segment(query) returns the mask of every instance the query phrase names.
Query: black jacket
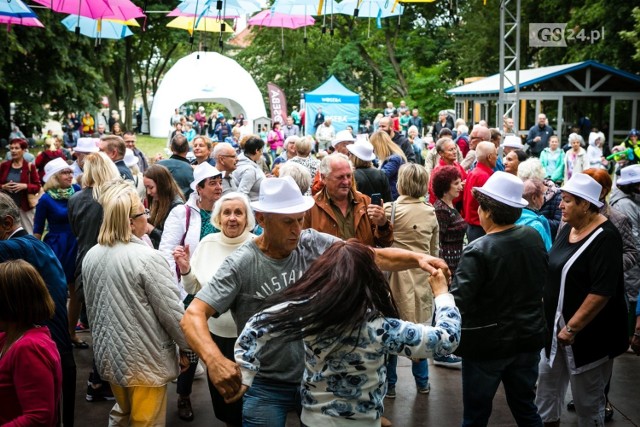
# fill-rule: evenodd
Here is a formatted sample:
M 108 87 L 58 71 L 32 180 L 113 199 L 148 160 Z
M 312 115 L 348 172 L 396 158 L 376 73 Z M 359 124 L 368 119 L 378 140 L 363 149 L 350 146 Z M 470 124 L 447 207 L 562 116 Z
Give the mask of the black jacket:
M 373 168 L 357 168 L 354 174 L 358 191 L 370 197 L 375 193 L 380 193 L 382 198 L 383 202 L 388 202 L 392 201 L 389 183 L 387 176 L 383 171 L 372 167 Z
M 546 330 L 543 309 L 543 287 L 547 278 L 548 256 L 540 236 L 532 227 L 516 226 L 508 230 L 483 236 L 469 244 L 464 250 L 453 279 L 451 290 L 462 317 L 462 331 L 460 345 L 455 353 L 463 358 L 478 359 L 496 359 L 509 357 L 518 353 L 538 351 L 543 347 Z

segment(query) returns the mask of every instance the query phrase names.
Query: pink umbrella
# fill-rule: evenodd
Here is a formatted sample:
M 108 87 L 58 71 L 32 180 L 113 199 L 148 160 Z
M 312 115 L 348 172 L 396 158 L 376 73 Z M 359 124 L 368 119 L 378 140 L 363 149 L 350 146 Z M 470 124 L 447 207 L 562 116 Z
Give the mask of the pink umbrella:
M 272 8 L 271 10 L 265 10 L 257 14 L 247 21 L 248 25 L 257 26 L 281 28 L 282 51 L 284 54 L 284 28 L 293 29 L 314 25 L 315 21 L 311 16 L 299 15 L 292 15 L 274 12 Z M 306 42 L 306 33 L 305 35 L 305 44 Z
M 83 16 L 94 19 L 99 19 L 109 14 L 113 14 L 113 13 L 108 0 L 33 0 L 34 2 L 58 12 Z
M 129 0 L 110 0 L 109 5 L 112 11 L 113 12 L 101 17 L 104 19 L 113 19 L 125 21 L 136 18 L 146 17 L 146 16 L 141 8 L 137 6 Z
M 32 17 L 3 16 L 0 16 L 0 24 L 15 25 L 38 27 L 44 28 L 44 25 L 40 22 L 38 18 Z

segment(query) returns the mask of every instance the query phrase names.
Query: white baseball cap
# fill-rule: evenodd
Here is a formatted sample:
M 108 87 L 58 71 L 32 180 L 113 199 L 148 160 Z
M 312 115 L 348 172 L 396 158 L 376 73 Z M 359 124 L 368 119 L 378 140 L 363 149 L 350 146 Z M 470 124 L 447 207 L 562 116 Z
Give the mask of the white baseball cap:
M 524 187 L 523 181 L 514 175 L 501 171 L 497 171 L 492 174 L 482 187 L 474 187 L 476 190 L 497 201 L 516 208 L 523 208 L 528 206 L 528 201 L 522 198 Z
M 259 197 L 258 201 L 251 202 L 252 208 L 259 212 L 281 214 L 294 214 L 308 211 L 313 206 L 315 202 L 313 198 L 309 196 L 303 196 L 292 177 L 286 176 L 281 178 L 266 178 L 261 183 Z

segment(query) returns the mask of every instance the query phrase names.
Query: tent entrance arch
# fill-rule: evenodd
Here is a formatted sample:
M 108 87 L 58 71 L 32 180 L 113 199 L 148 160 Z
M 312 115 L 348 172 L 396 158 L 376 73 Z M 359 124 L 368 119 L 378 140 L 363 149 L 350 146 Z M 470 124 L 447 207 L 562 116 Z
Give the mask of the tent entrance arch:
M 235 61 L 230 58 L 215 52 L 195 52 L 180 59 L 165 75 L 155 95 L 152 106 L 150 118 L 150 132 L 152 137 L 166 137 L 171 129 L 171 119 L 175 109 L 187 102 L 216 102 L 225 106 L 233 116 L 243 113 L 252 128 L 254 119 L 267 115 L 262 94 L 250 74 Z

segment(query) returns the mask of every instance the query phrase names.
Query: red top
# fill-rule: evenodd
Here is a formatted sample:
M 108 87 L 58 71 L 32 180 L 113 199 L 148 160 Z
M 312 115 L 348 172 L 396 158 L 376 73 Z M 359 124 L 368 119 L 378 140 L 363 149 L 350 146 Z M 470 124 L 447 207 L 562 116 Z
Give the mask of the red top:
M 48 328 L 43 326 L 27 330 L 23 336 L 16 341 L 0 359 L 0 425 L 5 427 L 40 426 L 56 426 L 58 421 L 58 408 L 60 400 L 62 383 L 61 363 L 58 351 L 55 344 L 51 338 Z M 0 336 L 0 349 L 4 346 L 6 339 L 6 333 L 2 332 Z
M 467 178 L 467 174 L 463 167 L 459 163 L 454 161 L 455 162 L 451 165 L 456 167 L 459 171 L 461 176 L 461 181 L 464 182 Z M 431 179 L 429 185 L 429 203 L 434 205 L 437 199 L 435 194 L 432 188 Z M 449 165 L 441 158 L 440 158 L 436 167 L 431 171 L 431 177 L 439 169 L 444 166 Z M 461 202 L 462 202 L 464 194 L 463 190 L 457 198 L 453 200 L 453 204 L 456 205 Z
M 482 187 L 489 177 L 493 174 L 493 170 L 481 163 L 477 163 L 476 167 L 468 174 L 464 188 L 463 209 L 463 213 L 466 223 L 471 225 L 480 226 L 480 220 L 477 212 L 479 205 L 475 198 L 473 196 L 471 190 L 475 187 Z

